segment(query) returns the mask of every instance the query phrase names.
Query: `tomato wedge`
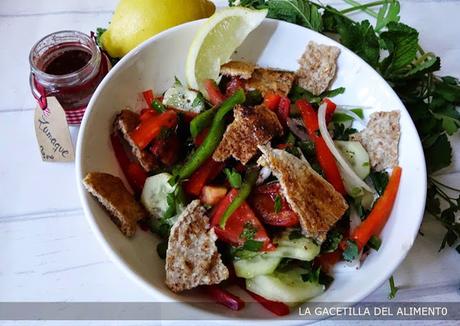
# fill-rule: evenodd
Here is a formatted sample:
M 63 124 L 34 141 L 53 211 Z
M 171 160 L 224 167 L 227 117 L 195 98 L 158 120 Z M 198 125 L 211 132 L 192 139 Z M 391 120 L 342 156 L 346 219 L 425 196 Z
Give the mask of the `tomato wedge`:
M 225 93 L 226 97 L 230 97 L 231 96 L 239 89 L 244 89 L 244 81 L 241 79 L 237 77 L 232 77 L 232 78 L 227 84 Z
M 219 203 L 213 211 L 211 215 L 211 223 L 214 227 L 215 232 L 219 239 L 236 246 L 243 246 L 246 240 L 242 235 L 247 224 L 251 224 L 256 230 L 253 240 L 263 242 L 261 250 L 266 251 L 274 250 L 275 248 L 267 234 L 266 231 L 248 204 L 245 202 L 233 213 L 227 221 L 224 230 L 219 225 L 221 217 L 238 193 L 238 189 L 232 189 Z
M 261 218 L 264 223 L 274 226 L 291 227 L 299 224 L 299 220 L 298 216 L 290 207 L 286 200 L 281 194 L 279 183 L 272 183 L 270 184 L 264 185 L 257 187 L 253 194 L 250 198 L 249 203 L 254 210 L 257 216 Z M 275 211 L 275 200 L 277 196 L 279 196 L 281 205 L 279 211 Z
M 208 98 L 212 105 L 218 105 L 222 103 L 225 99 L 224 95 L 222 93 L 214 80 L 205 80 L 204 82 L 204 86 L 206 90 L 208 97 Z
M 163 128 L 171 128 L 177 124 L 177 114 L 173 111 L 167 111 L 159 115 L 152 117 L 142 122 L 132 131 L 129 134 L 132 139 L 140 149 L 146 148 L 151 141 L 157 136 L 158 136 Z

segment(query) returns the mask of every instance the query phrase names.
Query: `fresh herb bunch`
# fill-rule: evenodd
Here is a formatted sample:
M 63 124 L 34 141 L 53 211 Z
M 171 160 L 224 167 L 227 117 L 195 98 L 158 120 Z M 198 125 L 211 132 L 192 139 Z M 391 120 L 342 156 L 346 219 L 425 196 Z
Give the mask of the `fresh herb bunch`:
M 435 217 L 447 230 L 439 250 L 446 246 L 455 247 L 460 254 L 460 224 L 454 215 L 460 211 L 460 191 L 436 180 L 433 173 L 450 165 L 452 160 L 452 149 L 448 137 L 457 132 L 460 127 L 460 114 L 457 108 L 460 104 L 460 82 L 457 78 L 449 76 L 440 77 L 435 74 L 441 68 L 441 59 L 431 52 L 425 52 L 419 45 L 419 33 L 413 28 L 400 22 L 400 1 L 390 0 L 375 1 L 363 4 L 353 0 L 343 0 L 351 6 L 343 10 L 339 10 L 319 2 L 304 0 L 229 0 L 229 6 L 237 5 L 257 9 L 268 9 L 268 17 L 294 23 L 322 33 L 332 34 L 345 46 L 356 53 L 380 73 L 393 88 L 406 106 L 415 124 L 422 141 L 426 159 L 427 168 L 430 175 L 428 179 L 428 191 L 426 211 Z M 376 19 L 373 26 L 369 20 L 357 22 L 346 16 L 355 11 L 363 11 Z M 378 11 L 371 10 L 376 7 Z

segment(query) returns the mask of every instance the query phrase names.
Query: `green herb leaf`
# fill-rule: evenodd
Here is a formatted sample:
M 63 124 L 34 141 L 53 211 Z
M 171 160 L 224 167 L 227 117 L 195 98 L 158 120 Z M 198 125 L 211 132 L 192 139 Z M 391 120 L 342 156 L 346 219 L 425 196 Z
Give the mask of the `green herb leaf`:
M 335 229 L 333 229 L 328 232 L 326 240 L 323 243 L 321 247 L 321 251 L 322 253 L 326 253 L 333 252 L 338 249 L 339 244 L 343 237 L 342 233 Z
M 380 56 L 380 47 L 379 40 L 373 28 L 368 20 L 365 20 L 359 23 L 352 23 L 349 19 L 337 18 L 337 27 L 341 43 L 357 54 L 372 66 L 377 68 Z
M 359 256 L 359 252 L 358 247 L 355 241 L 351 240 L 347 240 L 347 246 L 342 255 L 344 260 L 350 262 L 354 260 Z
M 410 63 L 415 59 L 418 49 L 418 32 L 414 29 L 404 24 L 400 23 L 390 22 L 388 25 L 388 30 L 380 35 L 380 36 L 384 43 L 389 53 L 388 57 L 383 60 L 381 66 L 381 70 L 384 76 L 391 79 L 391 75 L 401 73 L 403 69 L 407 68 Z
M 233 169 L 224 168 L 224 172 L 227 177 L 227 179 L 232 187 L 235 188 L 239 189 L 241 186 L 242 182 L 242 178 L 241 174 L 240 174 Z
M 300 228 L 296 228 L 292 230 L 289 235 L 289 240 L 293 240 L 302 238 L 303 236 L 303 235 Z
M 444 133 L 440 135 L 433 135 L 434 141 L 424 140 L 429 143 L 424 143 L 424 147 L 425 157 L 427 161 L 427 167 L 430 172 L 434 172 L 439 170 L 450 165 L 452 158 L 452 149 L 448 139 Z
M 395 298 L 396 294 L 399 289 L 399 288 L 395 286 L 394 279 L 394 278 L 392 275 L 389 280 L 390 290 L 390 292 L 387 298 L 391 300 Z
M 358 132 L 356 129 L 352 128 L 346 128 L 343 124 L 339 123 L 334 123 L 333 126 L 333 137 L 335 140 L 339 140 L 348 141 L 351 135 Z
M 246 93 L 246 100 L 245 105 L 250 106 L 255 106 L 261 104 L 263 101 L 263 97 L 260 91 L 256 90 L 251 90 Z
M 399 14 L 400 12 L 400 5 L 398 1 L 394 1 L 389 3 L 385 3 L 380 9 L 377 16 L 375 29 L 376 31 L 377 32 L 381 30 L 385 27 L 391 22 L 399 22 L 400 18 Z
M 261 241 L 252 240 L 248 240 L 244 243 L 243 248 L 245 250 L 256 252 L 260 251 L 263 246 L 263 242 Z
M 166 258 L 166 254 L 168 246 L 168 242 L 166 241 L 160 241 L 162 242 L 158 243 L 157 248 L 156 246 L 157 253 L 161 259 L 165 259 Z
M 308 1 L 300 0 L 269 0 L 267 2 L 269 11 L 267 17 L 283 20 L 303 26 L 316 31 L 322 31 L 322 18 L 318 6 Z
M 321 269 L 319 266 L 317 269 L 308 273 L 304 274 L 301 275 L 302 279 L 304 282 L 319 283 L 319 281 Z
M 240 234 L 240 238 L 242 239 L 249 240 L 253 240 L 255 235 L 257 232 L 257 228 L 250 222 L 246 222 L 244 225 L 242 233 Z
M 102 43 L 101 41 L 101 37 L 104 32 L 108 30 L 105 28 L 97 28 L 96 31 L 96 40 L 97 44 L 100 48 L 104 48 Z
M 151 107 L 157 111 L 157 112 L 162 113 L 166 111 L 166 107 L 158 100 L 154 100 L 151 105 Z
M 375 189 L 379 195 L 382 195 L 387 185 L 389 180 L 389 176 L 387 172 L 385 171 L 377 172 L 379 171 L 371 171 L 371 172 L 369 176 L 372 183 L 373 184 Z
M 192 107 L 194 108 L 198 106 L 200 106 L 204 107 L 206 102 L 202 93 L 198 93 L 193 102 L 192 103 Z
M 275 213 L 279 213 L 281 211 L 282 207 L 282 200 L 280 195 L 276 195 L 275 199 L 274 200 L 274 211 Z

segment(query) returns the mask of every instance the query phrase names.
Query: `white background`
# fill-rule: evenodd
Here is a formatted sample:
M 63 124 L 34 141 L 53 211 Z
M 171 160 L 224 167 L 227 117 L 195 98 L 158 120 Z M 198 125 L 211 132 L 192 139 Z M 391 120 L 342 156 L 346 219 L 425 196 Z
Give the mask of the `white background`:
M 28 54 L 31 47 L 38 39 L 51 32 L 67 29 L 73 29 L 88 32 L 107 25 L 117 0 L 81 0 L 77 1 L 45 0 L 30 1 L 24 0 L 0 0 L 0 196 L 0 301 L 8 302 L 15 301 L 152 301 L 149 296 L 110 261 L 91 233 L 82 212 L 77 194 L 73 163 L 45 163 L 41 161 L 34 136 L 33 121 L 34 102 L 28 86 Z M 460 257 L 452 248 L 437 253 L 444 231 L 436 222 L 427 216 L 420 230 L 425 234 L 418 237 L 409 255 L 394 274 L 396 283 L 400 288 L 396 299 L 403 301 L 460 301 Z M 420 31 L 422 47 L 442 57 L 442 73 L 460 77 L 460 1 L 406 1 L 402 0 L 402 20 Z M 454 140 L 454 166 L 444 170 L 440 178 L 450 185 L 460 186 L 460 139 L 457 135 Z M 370 301 L 386 301 L 389 290 L 389 285 L 385 284 L 365 300 Z M 72 127 L 74 139 L 79 129 Z M 328 1 L 335 5 L 342 2 Z M 225 5 L 226 1 L 215 1 Z

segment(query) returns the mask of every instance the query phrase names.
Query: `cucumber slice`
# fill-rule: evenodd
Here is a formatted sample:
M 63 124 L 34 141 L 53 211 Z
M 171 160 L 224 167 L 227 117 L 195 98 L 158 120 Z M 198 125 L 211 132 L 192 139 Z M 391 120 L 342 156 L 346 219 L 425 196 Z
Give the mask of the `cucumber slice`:
M 203 99 L 198 97 L 199 96 L 198 92 L 189 89 L 185 87 L 177 81 L 174 85 L 165 92 L 163 102 L 164 105 L 171 106 L 175 108 L 180 110 L 192 112 L 199 113 L 204 110 L 205 104 Z
M 249 259 L 238 259 L 233 262 L 236 275 L 243 278 L 252 278 L 256 276 L 265 274 L 269 274 L 273 273 L 276 268 L 281 261 L 282 257 L 275 256 L 270 253 L 259 255 Z
M 287 229 L 278 236 L 274 238 L 273 242 L 278 245 L 277 249 L 272 254 L 280 257 L 296 259 L 304 261 L 311 261 L 318 255 L 320 251 L 320 247 L 310 239 L 306 238 L 305 236 L 301 236 L 295 239 L 289 239 L 292 230 Z
M 339 151 L 343 154 L 344 158 L 349 162 L 352 168 L 355 172 L 361 179 L 365 179 L 370 173 L 370 162 L 368 153 L 360 143 L 356 141 L 333 141 Z
M 288 304 L 294 304 L 303 302 L 324 292 L 325 286 L 317 283 L 305 282 L 302 279 L 302 274 L 306 274 L 308 272 L 301 268 L 295 268 L 286 272 L 275 272 L 269 275 L 259 275 L 253 278 L 246 280 L 246 286 L 248 290 L 257 294 L 269 300 L 281 302 Z

